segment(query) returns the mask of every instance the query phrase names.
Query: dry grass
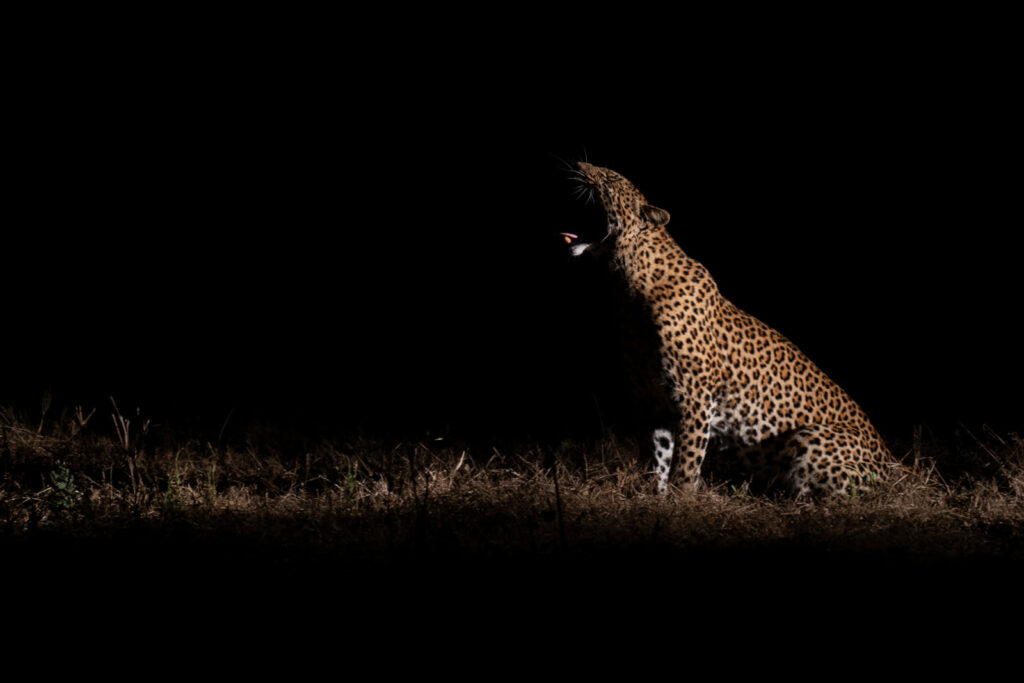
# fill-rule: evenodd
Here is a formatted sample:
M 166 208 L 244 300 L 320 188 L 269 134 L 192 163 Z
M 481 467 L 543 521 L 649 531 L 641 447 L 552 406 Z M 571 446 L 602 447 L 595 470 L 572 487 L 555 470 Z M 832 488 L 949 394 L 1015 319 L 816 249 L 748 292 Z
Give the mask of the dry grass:
M 600 548 L 725 549 L 798 546 L 844 552 L 892 552 L 919 557 L 1021 556 L 1024 531 L 1024 443 L 1016 436 L 965 432 L 962 444 L 940 444 L 919 430 L 901 452 L 913 473 L 902 482 L 868 495 L 821 503 L 750 495 L 742 482 L 715 482 L 699 493 L 676 490 L 656 497 L 634 445 L 609 438 L 598 443 L 477 450 L 437 442 L 405 443 L 309 441 L 254 428 L 243 443 L 222 445 L 163 435 L 138 413 L 126 418 L 112 402 L 108 417 L 76 411 L 51 419 L 31 420 L 8 408 L 0 412 L 0 527 L 7 538 L 51 531 L 103 538 L 129 526 L 183 529 L 196 534 L 240 536 L 350 558 L 376 557 L 409 550 L 439 553 L 560 553 Z
M 726 651 L 788 641 L 794 632 L 830 648 L 838 632 L 858 643 L 863 614 L 883 614 L 887 628 L 915 634 L 961 632 L 993 643 L 995 625 L 1024 607 L 1019 578 L 1024 558 L 1024 445 L 1016 437 L 964 432 L 962 442 L 933 440 L 925 431 L 897 450 L 914 472 L 899 484 L 860 497 L 814 502 L 751 495 L 742 482 L 718 482 L 697 493 L 675 490 L 657 497 L 634 444 L 610 437 L 596 443 L 483 447 L 436 441 L 387 443 L 377 440 L 329 441 L 254 427 L 238 442 L 220 443 L 173 434 L 137 413 L 125 416 L 112 404 L 108 410 L 33 419 L 0 409 L 0 583 L 6 587 L 6 623 L 34 643 L 77 642 L 91 652 L 107 652 L 112 642 L 163 648 L 187 632 L 218 643 L 229 628 L 284 652 L 307 652 L 311 633 L 321 633 L 323 651 L 358 656 L 384 646 L 383 661 L 392 660 L 391 634 L 432 658 L 467 645 L 502 660 L 514 641 L 522 653 L 578 633 L 589 648 L 615 642 L 615 651 L 647 652 L 651 625 L 674 614 L 673 629 L 682 627 Z M 567 647 L 569 659 L 602 657 Z

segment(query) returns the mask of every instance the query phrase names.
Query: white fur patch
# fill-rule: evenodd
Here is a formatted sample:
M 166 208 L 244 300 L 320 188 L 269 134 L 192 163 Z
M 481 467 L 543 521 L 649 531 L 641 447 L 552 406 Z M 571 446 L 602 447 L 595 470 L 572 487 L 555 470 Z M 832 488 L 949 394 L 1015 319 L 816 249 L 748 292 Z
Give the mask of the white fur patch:
M 671 431 L 664 429 L 655 429 L 652 434 L 656 461 L 657 489 L 657 493 L 664 493 L 667 489 L 673 454 L 674 446 L 674 440 Z
M 572 255 L 577 257 L 581 255 L 590 248 L 593 246 L 589 243 L 576 242 L 578 243 L 571 244 L 569 248 Z

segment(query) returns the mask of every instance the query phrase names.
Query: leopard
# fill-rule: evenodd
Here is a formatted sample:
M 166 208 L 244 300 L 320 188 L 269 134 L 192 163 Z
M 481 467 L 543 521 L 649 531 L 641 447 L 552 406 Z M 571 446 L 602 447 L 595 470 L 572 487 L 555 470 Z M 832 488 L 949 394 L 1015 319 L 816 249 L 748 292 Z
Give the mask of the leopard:
M 669 212 L 650 203 L 634 184 L 617 172 L 582 160 L 572 172 L 582 191 L 603 209 L 605 235 L 588 242 L 573 233 L 562 233 L 573 257 L 589 254 L 601 260 L 616 274 L 628 297 L 638 303 L 653 329 L 651 343 L 656 364 L 649 384 L 656 387 L 669 422 L 652 430 L 654 491 L 662 495 L 670 489 L 700 490 L 707 455 L 730 452 L 752 480 L 769 489 L 779 485 L 797 499 L 868 492 L 881 482 L 892 481 L 902 469 L 863 409 L 785 336 L 725 298 L 707 268 L 684 252 L 668 230 Z

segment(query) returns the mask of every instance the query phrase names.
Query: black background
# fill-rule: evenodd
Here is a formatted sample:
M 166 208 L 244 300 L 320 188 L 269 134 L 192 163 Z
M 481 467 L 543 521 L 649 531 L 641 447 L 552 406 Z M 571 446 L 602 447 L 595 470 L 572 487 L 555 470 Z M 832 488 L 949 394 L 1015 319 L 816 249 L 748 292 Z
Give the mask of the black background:
M 215 35 L 198 44 L 94 41 L 72 59 L 33 54 L 12 108 L 20 123 L 8 129 L 14 175 L 3 249 L 3 401 L 34 410 L 45 390 L 61 405 L 103 405 L 109 397 L 152 414 L 220 426 L 227 414 L 262 420 L 295 421 L 336 432 L 554 437 L 589 432 L 614 419 L 614 359 L 592 265 L 568 258 L 557 232 L 592 233 L 602 217 L 573 196 L 564 164 L 584 157 L 622 172 L 672 217 L 670 229 L 685 251 L 707 265 L 725 296 L 784 333 L 867 408 L 888 435 L 905 435 L 913 424 L 987 423 L 1016 430 L 1021 426 L 1019 339 L 1019 123 L 1000 42 L 851 41 L 830 49 L 829 41 L 692 44 L 659 62 L 671 68 L 656 74 L 583 49 L 538 66 L 474 65 L 474 52 L 427 51 L 392 64 L 318 40 L 236 45 Z
M 240 438 L 254 422 L 293 426 L 297 435 L 366 433 L 393 439 L 470 436 L 484 441 L 590 435 L 614 420 L 616 359 L 594 265 L 569 259 L 557 232 L 593 233 L 601 216 L 574 198 L 562 164 L 583 157 L 620 171 L 673 217 L 669 227 L 685 251 L 708 266 L 725 296 L 786 334 L 860 402 L 889 439 L 906 438 L 920 421 L 939 431 L 963 423 L 1021 431 L 1023 369 L 1019 357 L 1020 107 L 1016 23 L 997 16 L 966 16 L 961 7 L 867 14 L 723 7 L 719 16 L 641 14 L 636 7 L 574 7 L 570 22 L 511 10 L 388 7 L 384 17 L 360 16 L 352 5 L 325 16 L 280 16 L 276 7 L 177 15 L 44 7 L 31 22 L 10 17 L 4 95 L 4 220 L 0 242 L 0 401 L 36 417 L 45 391 L 56 407 L 107 408 L 109 397 L 183 433 Z M 993 624 L 986 606 L 1012 604 L 1016 564 L 959 557 L 956 537 L 924 562 L 785 545 L 721 553 L 716 542 L 663 554 L 629 548 L 472 565 L 398 552 L 391 565 L 347 569 L 347 543 L 334 561 L 304 556 L 299 540 L 261 532 L 251 547 L 241 528 L 225 538 L 189 532 L 168 519 L 166 535 L 133 526 L 107 545 L 87 533 L 12 540 L 15 580 L 32 607 L 19 633 L 79 636 L 66 616 L 104 614 L 83 601 L 100 594 L 112 622 L 148 603 L 174 606 L 146 628 L 93 629 L 110 643 L 150 641 L 159 625 L 203 643 L 203 630 L 177 630 L 177 614 L 273 640 L 275 623 L 287 623 L 301 657 L 319 651 L 305 612 L 340 614 L 328 644 L 388 643 L 388 664 L 428 632 L 473 652 L 472 636 L 514 657 L 583 633 L 587 646 L 622 639 L 621 623 L 642 623 L 649 612 L 699 614 L 703 640 L 730 648 L 765 641 L 764 630 L 737 631 L 735 614 L 750 614 L 750 590 L 758 590 L 757 616 L 801 622 L 777 631 L 802 636 L 829 613 L 818 607 L 833 597 L 845 626 L 860 604 L 897 605 L 901 633 L 952 633 L 964 652 L 960 624 Z M 1014 547 L 1012 530 L 993 524 L 991 553 Z M 593 27 L 583 13 L 603 15 L 611 30 Z M 461 622 L 455 635 L 438 616 Z

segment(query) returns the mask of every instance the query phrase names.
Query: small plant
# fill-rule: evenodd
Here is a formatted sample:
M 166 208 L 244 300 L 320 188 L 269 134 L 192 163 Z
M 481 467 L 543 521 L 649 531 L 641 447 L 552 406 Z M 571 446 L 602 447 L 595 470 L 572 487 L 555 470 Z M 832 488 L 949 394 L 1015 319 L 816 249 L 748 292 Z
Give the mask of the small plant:
M 738 500 L 745 501 L 750 500 L 752 496 L 750 489 L 750 481 L 743 481 L 739 486 L 735 485 L 731 485 L 731 493 L 732 497 Z
M 164 493 L 163 505 L 165 512 L 172 513 L 180 512 L 184 506 L 184 498 L 182 494 L 182 477 L 178 461 L 180 452 L 176 452 L 174 458 L 172 469 L 169 473 L 167 487 Z
M 207 506 L 213 506 L 216 500 L 217 492 L 217 484 L 216 463 L 214 462 L 205 470 L 204 495 L 204 501 Z
M 342 488 L 347 496 L 351 498 L 355 496 L 358 486 L 358 479 L 353 459 L 343 455 L 344 461 L 344 466 L 339 464 L 336 467 Z
M 69 511 L 77 508 L 82 496 L 81 492 L 77 489 L 73 473 L 66 466 L 61 466 L 50 475 L 53 486 L 53 492 L 49 502 L 54 508 L 65 511 Z

